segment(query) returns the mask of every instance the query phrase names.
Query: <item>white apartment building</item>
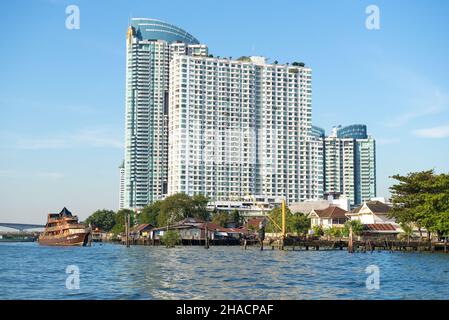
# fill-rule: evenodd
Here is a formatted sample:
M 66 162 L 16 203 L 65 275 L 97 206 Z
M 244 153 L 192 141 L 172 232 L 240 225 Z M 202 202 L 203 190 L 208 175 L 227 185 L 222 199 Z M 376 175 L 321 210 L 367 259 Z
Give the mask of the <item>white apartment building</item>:
M 119 188 L 119 210 L 124 208 L 125 204 L 124 200 L 125 190 L 125 172 L 124 163 L 122 163 L 119 168 L 119 177 L 120 181 Z
M 306 166 L 307 170 L 306 177 L 306 199 L 312 200 L 316 200 L 323 199 L 324 191 L 324 142 L 325 134 L 324 130 L 316 126 L 312 126 L 310 135 L 307 139 L 306 143 L 307 147 L 307 155 Z
M 202 193 L 214 201 L 240 201 L 246 197 L 259 197 L 284 198 L 289 203 L 313 199 L 322 199 L 326 192 L 336 192 L 350 199 L 352 206 L 376 196 L 375 141 L 366 135 L 366 126 L 356 125 L 336 129 L 331 136 L 325 137 L 324 130 L 311 126 L 312 70 L 301 63 L 286 64 L 270 63 L 263 57 L 242 57 L 236 60 L 209 56 L 207 47 L 185 31 L 175 26 L 155 19 L 133 18 L 127 33 L 126 50 L 126 88 L 125 153 L 123 168 L 120 169 L 120 208 L 141 209 L 146 205 L 174 193 L 183 192 L 190 195 Z
M 151 202 L 165 197 L 168 190 L 168 121 L 169 65 L 173 54 L 192 54 L 207 55 L 207 46 L 199 44 L 198 40 L 185 31 L 175 26 L 155 19 L 139 18 L 133 18 L 127 33 L 126 52 L 126 98 L 124 184 L 123 207 L 128 208 L 141 208 Z
M 237 200 L 249 195 L 262 195 L 270 197 L 283 197 L 288 201 L 299 201 L 307 198 L 307 139 L 311 126 L 311 69 L 302 65 L 291 66 L 287 65 L 268 64 L 263 57 L 243 57 L 237 60 L 202 56 L 174 55 L 170 67 L 170 82 L 168 194 L 180 192 L 188 194 L 202 193 L 214 200 Z

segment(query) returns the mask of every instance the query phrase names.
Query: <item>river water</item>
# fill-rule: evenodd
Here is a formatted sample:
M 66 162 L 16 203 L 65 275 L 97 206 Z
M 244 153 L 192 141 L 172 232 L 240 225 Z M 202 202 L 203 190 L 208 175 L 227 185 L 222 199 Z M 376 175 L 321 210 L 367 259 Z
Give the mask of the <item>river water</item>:
M 431 253 L 382 252 L 349 254 L 345 251 L 290 251 L 266 250 L 262 252 L 255 247 L 249 247 L 246 251 L 238 247 L 211 247 L 208 251 L 201 247 L 181 247 L 170 249 L 161 247 L 134 246 L 129 248 L 119 245 L 97 243 L 90 247 L 46 247 L 33 243 L 0 243 L 0 299 L 449 299 L 449 254 Z

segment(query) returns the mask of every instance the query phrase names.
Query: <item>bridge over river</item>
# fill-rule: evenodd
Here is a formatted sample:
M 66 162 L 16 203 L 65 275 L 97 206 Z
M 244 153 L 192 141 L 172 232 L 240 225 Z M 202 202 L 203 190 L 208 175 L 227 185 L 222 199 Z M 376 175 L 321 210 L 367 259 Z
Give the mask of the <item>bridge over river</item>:
M 32 229 L 44 228 L 46 226 L 44 225 L 34 224 L 30 224 L 12 223 L 1 223 L 0 221 L 0 227 L 4 227 L 17 230 L 21 232 Z

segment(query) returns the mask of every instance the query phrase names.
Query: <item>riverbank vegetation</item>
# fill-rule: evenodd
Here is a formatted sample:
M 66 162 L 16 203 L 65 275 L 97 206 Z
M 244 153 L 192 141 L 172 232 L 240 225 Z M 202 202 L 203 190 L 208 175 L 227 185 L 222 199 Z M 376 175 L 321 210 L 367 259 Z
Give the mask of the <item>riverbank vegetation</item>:
M 110 210 L 102 209 L 104 210 L 97 210 L 84 221 L 85 224 L 91 226 L 93 229 L 98 228 L 105 232 L 111 232 L 117 234 L 124 232 L 125 228 L 125 216 L 130 213 L 131 220 L 131 226 L 134 222 L 134 212 L 130 210 L 124 209 L 120 210 L 117 212 Z
M 240 226 L 243 222 L 238 211 L 235 210 L 230 213 L 222 211 L 215 211 L 211 213 L 207 210 L 208 198 L 202 195 L 189 196 L 183 193 L 179 193 L 170 196 L 163 200 L 156 201 L 143 208 L 141 212 L 137 214 L 131 210 L 123 209 L 116 212 L 104 209 L 96 211 L 84 221 L 85 223 L 106 232 L 110 232 L 117 234 L 124 232 L 125 228 L 125 217 L 128 213 L 131 218 L 131 226 L 135 224 L 150 224 L 155 227 L 163 227 L 174 224 L 186 218 L 194 218 L 203 221 L 207 221 L 215 223 L 223 227 L 230 225 L 236 227 Z
M 429 171 L 413 172 L 404 176 L 400 175 L 395 175 L 391 177 L 399 182 L 391 187 L 393 209 L 390 216 L 407 229 L 410 237 L 410 228 L 415 226 L 418 230 L 422 238 L 423 233 L 423 229 L 428 230 L 427 236 L 430 239 L 432 232 L 440 239 L 444 236 L 449 236 L 449 174 L 435 174 L 434 170 L 427 170 Z
M 179 193 L 169 196 L 163 200 L 153 202 L 145 207 L 138 216 L 138 223 L 149 223 L 156 227 L 161 227 L 173 224 L 187 218 L 194 218 L 205 221 L 210 221 L 211 216 L 207 209 L 208 198 L 202 195 L 195 195 L 191 197 L 183 193 Z
M 298 235 L 306 235 L 310 227 L 310 220 L 307 216 L 302 213 L 297 213 L 293 214 L 288 207 L 286 210 L 286 233 L 295 233 Z M 269 216 L 268 222 L 266 226 L 266 232 L 271 233 L 276 233 L 281 232 L 280 228 L 282 225 L 282 208 L 275 208 L 270 211 Z
M 178 232 L 174 230 L 168 230 L 164 232 L 160 239 L 162 244 L 169 248 L 175 247 L 176 245 L 180 243 L 181 239 L 179 232 Z
M 329 239 L 335 239 L 348 238 L 352 227 L 353 235 L 358 236 L 362 234 L 363 230 L 363 224 L 358 220 L 350 220 L 345 223 L 344 227 L 340 227 L 332 226 L 333 227 L 323 229 L 321 226 L 314 226 L 313 229 L 315 236 L 319 237 L 324 235 Z
M 413 236 L 413 229 L 417 229 L 422 237 L 424 230 L 428 230 L 428 238 L 433 234 L 440 238 L 449 235 L 449 174 L 437 174 L 432 170 L 418 172 L 413 172 L 406 175 L 396 175 L 391 177 L 399 182 L 391 186 L 393 208 L 390 214 L 402 227 L 408 239 Z M 243 222 L 237 209 L 230 213 L 216 210 L 212 212 L 207 211 L 208 198 L 202 195 L 189 196 L 181 192 L 170 196 L 163 200 L 154 202 L 148 205 L 138 214 L 126 209 L 115 212 L 111 210 L 98 210 L 85 220 L 85 223 L 106 232 L 121 233 L 125 231 L 125 216 L 130 213 L 131 219 L 131 225 L 148 223 L 155 227 L 164 227 L 178 222 L 186 218 L 194 218 L 204 221 L 210 221 L 223 227 L 230 226 L 236 227 L 241 226 Z M 301 235 L 305 235 L 310 228 L 310 219 L 302 213 L 293 213 L 286 207 L 286 232 Z M 335 238 L 348 236 L 350 224 L 355 235 L 359 235 L 362 230 L 362 224 L 350 220 L 342 229 L 333 228 L 325 231 L 314 227 L 314 234 L 321 237 L 326 231 L 326 235 Z M 275 208 L 269 212 L 269 219 L 267 219 L 266 232 L 275 233 L 282 231 L 278 227 L 282 225 L 281 208 Z

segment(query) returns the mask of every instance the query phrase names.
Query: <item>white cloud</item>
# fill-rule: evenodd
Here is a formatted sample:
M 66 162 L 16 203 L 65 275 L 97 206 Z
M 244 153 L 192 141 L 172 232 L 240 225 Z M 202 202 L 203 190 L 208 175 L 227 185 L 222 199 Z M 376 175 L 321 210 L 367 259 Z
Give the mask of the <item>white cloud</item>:
M 416 130 L 413 131 L 413 134 L 420 137 L 427 138 L 444 138 L 449 137 L 449 125 L 445 126 L 441 126 Z
M 385 91 L 391 91 L 393 94 L 388 101 L 378 101 L 389 109 L 383 122 L 386 127 L 395 128 L 402 127 L 414 121 L 418 121 L 423 118 L 438 115 L 449 110 L 449 94 L 447 88 L 435 83 L 424 74 L 421 74 L 397 61 L 393 63 L 378 62 L 380 63 L 374 63 L 373 73 L 379 77 L 379 81 L 382 81 Z
M 422 89 L 421 90 L 420 94 L 416 96 L 413 100 L 413 109 L 393 117 L 386 122 L 386 126 L 391 127 L 400 127 L 405 125 L 412 121 L 428 116 L 436 115 L 446 111 L 449 109 L 449 96 L 445 93 L 442 92 L 434 86 L 429 85 L 426 91 Z
M 415 110 L 408 112 L 402 114 L 397 116 L 386 123 L 387 127 L 400 127 L 416 119 L 431 115 L 435 115 L 444 111 L 445 109 L 440 105 L 435 105 L 427 108 L 423 108 L 420 110 Z

